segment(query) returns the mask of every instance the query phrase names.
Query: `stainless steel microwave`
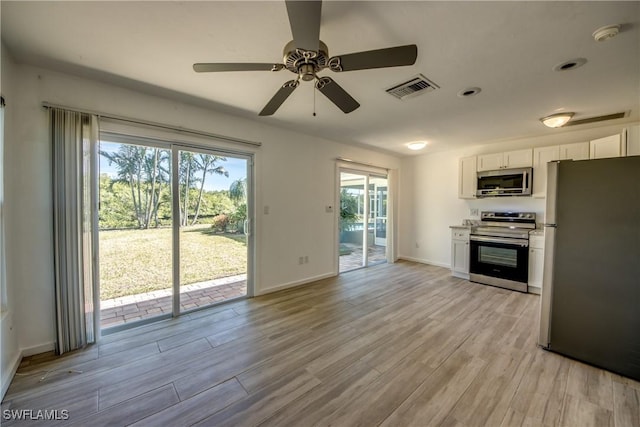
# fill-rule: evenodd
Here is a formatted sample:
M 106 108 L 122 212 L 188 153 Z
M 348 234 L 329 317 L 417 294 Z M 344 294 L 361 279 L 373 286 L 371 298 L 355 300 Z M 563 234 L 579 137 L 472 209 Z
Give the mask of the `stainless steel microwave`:
M 476 197 L 482 197 L 513 196 L 530 196 L 532 192 L 532 167 L 527 168 L 507 169 L 477 172 L 477 188 Z

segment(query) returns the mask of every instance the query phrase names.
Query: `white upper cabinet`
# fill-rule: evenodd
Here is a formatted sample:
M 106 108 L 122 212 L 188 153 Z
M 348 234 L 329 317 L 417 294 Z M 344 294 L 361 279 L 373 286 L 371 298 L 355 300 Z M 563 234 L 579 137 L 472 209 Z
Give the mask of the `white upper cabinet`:
M 548 162 L 559 160 L 584 160 L 589 159 L 589 142 L 580 142 L 578 143 L 565 144 L 557 146 L 539 147 L 533 149 L 533 165 L 534 169 L 533 178 L 533 197 L 542 198 L 546 197 L 547 167 Z
M 585 160 L 589 159 L 589 154 L 590 148 L 589 142 L 577 142 L 579 143 L 565 144 L 559 146 L 559 160 Z
M 626 148 L 624 145 L 620 134 L 614 135 L 590 141 L 590 158 L 594 159 L 616 157 L 620 157 L 626 155 Z
M 627 138 L 626 142 L 627 146 L 627 156 L 633 156 L 640 155 L 640 125 L 634 125 L 636 126 L 631 126 L 627 128 Z
M 523 150 L 518 150 L 501 153 L 479 155 L 477 159 L 477 170 L 482 171 L 513 168 L 527 167 L 531 167 L 533 162 L 533 155 L 531 149 L 525 149 Z
M 477 171 L 481 171 L 501 169 L 503 165 L 503 153 L 497 153 L 493 154 L 489 154 L 483 155 L 478 156 L 477 161 Z
M 458 197 L 462 199 L 471 199 L 476 197 L 477 177 L 477 159 L 475 155 L 470 157 L 460 158 L 459 163 L 459 188 Z
M 531 167 L 533 162 L 532 149 L 523 149 L 525 150 L 520 150 L 505 152 L 504 155 L 505 168 L 510 168 Z
M 552 161 L 559 160 L 561 151 L 559 146 L 551 146 L 549 147 L 541 147 L 533 149 L 533 165 L 534 169 L 533 174 L 533 197 L 543 198 L 546 197 L 547 167 L 547 163 Z

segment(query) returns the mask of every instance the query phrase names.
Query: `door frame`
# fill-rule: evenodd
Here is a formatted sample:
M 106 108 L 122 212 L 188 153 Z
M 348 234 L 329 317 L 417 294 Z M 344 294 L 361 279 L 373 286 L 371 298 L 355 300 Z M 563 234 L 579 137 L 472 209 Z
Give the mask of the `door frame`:
M 179 198 L 172 195 L 178 194 L 179 184 L 177 177 L 178 172 L 179 150 L 188 150 L 206 154 L 210 154 L 243 159 L 247 162 L 246 172 L 247 188 L 247 211 L 246 240 L 247 248 L 246 295 L 230 299 L 185 312 L 190 313 L 241 299 L 253 297 L 255 293 L 255 260 L 256 256 L 255 231 L 255 183 L 254 179 L 255 153 L 251 152 L 225 148 L 196 143 L 141 136 L 134 136 L 108 131 L 104 133 L 121 136 L 124 141 L 120 143 L 144 145 L 169 150 L 171 157 L 172 220 L 172 312 L 158 316 L 112 327 L 105 330 L 100 327 L 96 328 L 99 336 L 106 335 L 173 317 L 180 317 L 180 270 L 179 233 L 180 221 L 175 218 L 179 216 Z M 100 280 L 99 269 L 100 265 L 99 246 L 99 171 L 96 166 L 90 179 L 92 192 L 91 197 L 96 199 L 92 204 L 92 229 L 96 237 L 93 243 L 94 251 L 93 266 L 96 272 L 93 285 L 94 297 L 94 321 L 97 325 L 101 325 L 100 290 Z M 92 151 L 91 160 L 99 165 L 99 145 L 102 140 L 101 133 L 91 147 Z
M 364 190 L 365 188 L 365 199 L 363 202 L 364 211 L 363 232 L 363 264 L 359 269 L 369 267 L 368 252 L 367 250 L 369 241 L 368 230 L 368 225 L 371 200 L 369 192 L 369 181 L 371 177 L 384 178 L 387 180 L 387 200 L 389 204 L 390 197 L 389 194 L 391 190 L 389 183 L 389 171 L 381 168 L 359 168 L 352 165 L 347 165 L 338 163 L 336 169 L 336 200 L 335 204 L 336 208 L 334 213 L 335 221 L 334 227 L 336 236 L 334 245 L 335 255 L 335 271 L 337 275 L 341 273 L 340 268 L 340 231 L 339 229 L 340 213 L 341 176 L 342 173 L 351 173 L 365 177 Z M 389 260 L 389 252 L 392 246 L 392 242 L 387 232 L 386 243 L 386 251 L 387 263 Z M 387 212 L 392 207 L 387 204 Z M 391 226 L 387 221 L 387 229 Z M 375 227 L 375 218 L 374 220 L 374 229 Z M 357 269 L 348 270 L 352 271 Z

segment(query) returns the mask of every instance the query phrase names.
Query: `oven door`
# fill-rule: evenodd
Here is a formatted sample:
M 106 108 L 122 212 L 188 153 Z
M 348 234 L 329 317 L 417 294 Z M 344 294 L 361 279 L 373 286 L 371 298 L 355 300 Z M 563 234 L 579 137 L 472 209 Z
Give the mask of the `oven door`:
M 470 272 L 473 277 L 470 280 L 527 292 L 528 270 L 528 239 L 519 239 L 471 235 L 470 240 Z M 486 278 L 496 278 L 499 280 L 491 280 Z

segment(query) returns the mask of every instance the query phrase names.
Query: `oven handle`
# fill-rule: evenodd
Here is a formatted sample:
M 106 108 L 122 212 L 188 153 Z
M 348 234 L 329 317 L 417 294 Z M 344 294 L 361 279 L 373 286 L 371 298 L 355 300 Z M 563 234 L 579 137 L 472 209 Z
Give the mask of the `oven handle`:
M 499 237 L 487 237 L 483 236 L 471 235 L 470 238 L 471 241 L 475 241 L 491 243 L 497 243 L 510 245 L 515 246 L 524 247 L 528 247 L 529 243 L 528 240 L 524 239 L 501 238 Z

